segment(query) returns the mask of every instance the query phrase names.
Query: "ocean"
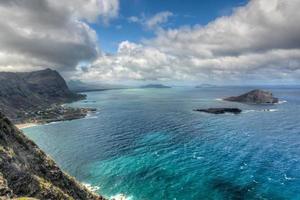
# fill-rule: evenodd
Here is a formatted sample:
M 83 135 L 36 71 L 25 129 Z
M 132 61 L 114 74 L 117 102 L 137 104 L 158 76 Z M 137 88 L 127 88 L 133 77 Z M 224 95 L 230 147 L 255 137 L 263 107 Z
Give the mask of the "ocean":
M 300 89 L 291 87 L 267 88 L 280 98 L 280 103 L 275 105 L 250 105 L 221 101 L 220 98 L 244 93 L 253 88 L 247 87 L 227 87 L 193 88 L 180 87 L 168 89 L 134 89 L 112 90 L 86 93 L 88 99 L 70 104 L 75 107 L 90 107 L 99 109 L 96 113 L 92 113 L 83 119 L 48 124 L 24 129 L 25 134 L 38 144 L 41 148 L 55 160 L 61 168 L 97 192 L 109 198 L 121 194 L 132 200 L 195 200 L 210 199 L 214 200 L 241 199 L 300 199 Z M 244 111 L 239 115 L 230 114 L 218 115 L 196 112 L 192 109 L 211 107 L 238 107 Z

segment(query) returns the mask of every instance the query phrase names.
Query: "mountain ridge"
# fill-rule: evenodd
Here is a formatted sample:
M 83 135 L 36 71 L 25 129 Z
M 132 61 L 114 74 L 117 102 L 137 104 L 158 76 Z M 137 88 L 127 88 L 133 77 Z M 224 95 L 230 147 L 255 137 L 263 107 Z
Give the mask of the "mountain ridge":
M 84 95 L 73 93 L 75 92 L 70 91 L 65 81 L 61 75 L 56 71 L 48 68 L 48 69 L 30 72 L 0 72 L 0 107 L 2 112 L 14 122 L 20 121 L 26 116 L 27 112 L 32 111 L 36 111 L 44 109 L 49 107 L 54 104 L 59 104 L 66 103 L 86 98 Z

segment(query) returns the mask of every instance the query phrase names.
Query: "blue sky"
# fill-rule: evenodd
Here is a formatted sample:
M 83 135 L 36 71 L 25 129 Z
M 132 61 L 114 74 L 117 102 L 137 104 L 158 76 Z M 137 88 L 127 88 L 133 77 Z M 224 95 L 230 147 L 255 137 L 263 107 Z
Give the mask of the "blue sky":
M 40 0 L 38 5 L 35 0 L 10 0 L 0 2 L 0 71 L 30 71 L 48 68 L 56 69 L 67 79 L 78 79 L 89 82 L 124 83 L 130 82 L 141 84 L 146 82 L 157 83 L 199 84 L 204 83 L 221 84 L 299 84 L 300 76 L 300 0 L 173 0 L 61 0 L 57 1 L 49 0 Z
M 139 24 L 129 22 L 128 18 L 132 16 L 150 18 L 157 13 L 165 11 L 173 12 L 174 16 L 170 17 L 168 22 L 162 26 L 165 28 L 177 28 L 181 26 L 205 25 L 218 17 L 231 14 L 233 9 L 237 7 L 243 6 L 248 2 L 245 0 L 228 0 L 224 1 L 218 0 L 219 1 L 205 0 L 151 0 L 121 0 L 120 3 L 119 17 L 113 20 L 112 19 L 107 26 L 100 22 L 90 24 L 92 28 L 96 30 L 101 48 L 104 52 L 115 53 L 118 47 L 118 44 L 123 41 L 128 40 L 132 42 L 138 42 L 143 39 L 151 38 L 155 36 L 154 30 L 148 30 Z

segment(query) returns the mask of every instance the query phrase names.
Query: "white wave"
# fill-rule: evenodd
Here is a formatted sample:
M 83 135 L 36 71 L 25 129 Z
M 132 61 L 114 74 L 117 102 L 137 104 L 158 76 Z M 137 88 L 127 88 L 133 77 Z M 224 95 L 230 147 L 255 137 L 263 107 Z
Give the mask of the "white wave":
M 86 119 L 97 119 L 98 118 L 97 113 L 89 112 L 88 112 L 85 118 Z
M 89 116 L 85 117 L 85 119 L 97 119 L 99 117 L 97 116 Z
M 89 191 L 94 192 L 98 191 L 100 188 L 99 186 L 92 186 L 91 184 L 87 183 L 83 183 L 83 184 Z
M 123 194 L 119 194 L 115 195 L 111 197 L 110 196 L 110 200 L 130 200 L 133 198 L 131 197 L 127 197 Z
M 55 121 L 53 122 L 47 123 L 44 125 L 51 125 L 61 123 L 63 121 Z
M 244 113 L 257 112 L 276 112 L 280 110 L 277 109 L 264 109 L 260 110 L 246 110 L 242 112 Z
M 196 156 L 196 153 L 194 153 L 193 156 L 193 158 L 199 160 L 205 158 L 202 156 Z
M 219 101 L 223 101 L 223 99 L 221 98 L 217 98 L 214 100 Z
M 254 179 L 253 181 L 254 183 L 258 183 L 259 182 Z
M 243 111 L 243 113 L 245 113 L 256 112 L 258 110 L 247 110 Z
M 282 100 L 277 103 L 278 104 L 288 103 L 287 102 L 286 100 Z
M 294 180 L 296 178 L 289 177 L 285 174 L 284 173 L 284 178 L 287 180 Z
M 276 109 L 270 109 L 267 111 L 272 112 L 276 112 L 280 110 Z

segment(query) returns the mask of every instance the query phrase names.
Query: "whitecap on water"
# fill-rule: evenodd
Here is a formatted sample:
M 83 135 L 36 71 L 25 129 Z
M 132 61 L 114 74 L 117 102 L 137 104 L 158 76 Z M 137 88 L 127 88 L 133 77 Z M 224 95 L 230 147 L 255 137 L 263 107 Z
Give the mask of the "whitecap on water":
M 97 116 L 88 116 L 84 119 L 97 119 L 99 117 Z
M 247 113 L 254 112 L 257 110 L 247 110 L 243 111 L 243 113 Z
M 51 125 L 61 123 L 63 121 L 55 121 L 53 122 L 47 123 L 44 125 Z
M 244 113 L 257 112 L 276 112 L 280 110 L 277 109 L 264 109 L 260 110 L 246 110 L 242 112 Z
M 123 194 L 118 194 L 109 198 L 111 199 L 109 200 L 131 200 L 132 198 L 131 197 L 127 197 Z
M 94 186 L 88 183 L 83 183 L 83 184 L 89 191 L 94 192 L 98 191 L 100 188 L 99 186 Z
M 280 110 L 276 109 L 270 109 L 267 111 L 272 112 L 276 112 Z
M 278 104 L 288 103 L 287 102 L 286 100 L 282 100 L 277 103 Z
M 288 177 L 285 173 L 284 176 L 285 180 L 294 180 L 296 178 Z
M 205 158 L 202 156 L 197 156 L 197 153 L 193 153 L 193 158 L 199 160 Z

